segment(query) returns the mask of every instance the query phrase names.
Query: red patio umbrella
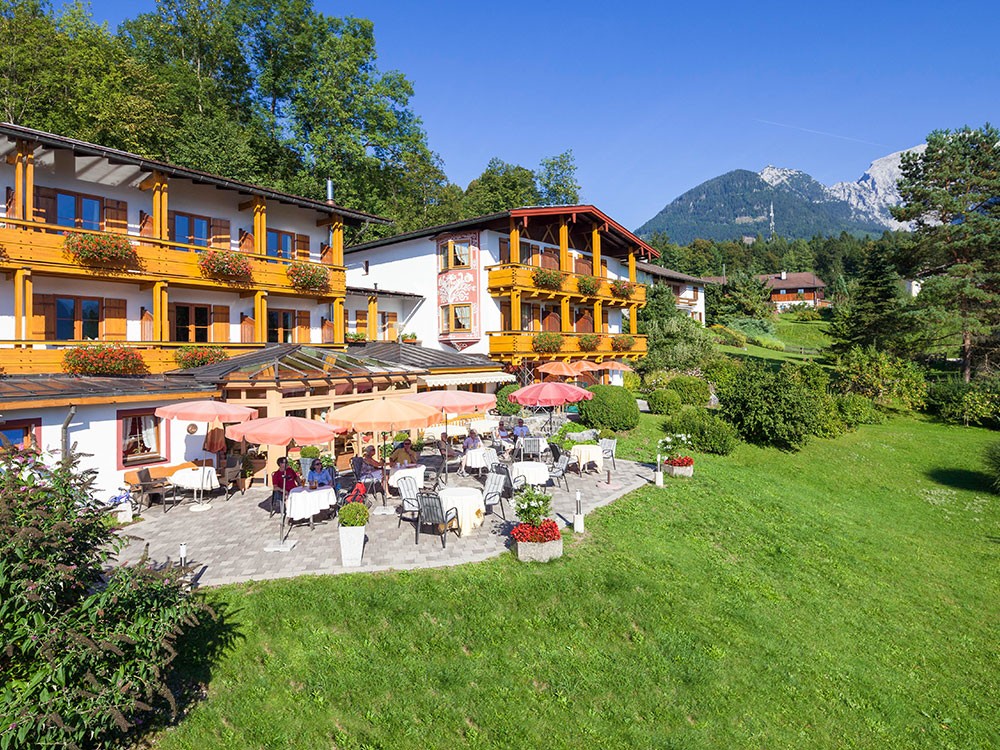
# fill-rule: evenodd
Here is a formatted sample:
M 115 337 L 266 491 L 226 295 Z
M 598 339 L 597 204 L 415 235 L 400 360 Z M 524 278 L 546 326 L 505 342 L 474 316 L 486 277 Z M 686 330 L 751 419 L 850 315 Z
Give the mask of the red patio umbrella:
M 557 382 L 544 382 L 527 386 L 511 393 L 507 396 L 511 402 L 526 406 L 558 406 L 592 399 L 594 393 L 570 384 Z
M 569 363 L 557 360 L 546 363 L 537 367 L 538 372 L 561 377 L 577 377 L 581 371 L 575 367 L 575 363 Z

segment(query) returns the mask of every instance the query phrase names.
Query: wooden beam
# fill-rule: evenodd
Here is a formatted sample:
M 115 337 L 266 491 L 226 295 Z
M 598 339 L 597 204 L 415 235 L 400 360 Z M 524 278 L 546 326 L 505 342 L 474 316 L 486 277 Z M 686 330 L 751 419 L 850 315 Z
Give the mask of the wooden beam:
M 13 206 L 11 218 L 18 219 L 26 218 L 30 219 L 33 217 L 24 217 L 23 213 L 24 199 L 24 159 L 22 142 L 18 140 L 15 158 L 15 175 L 13 191 Z
M 637 315 L 638 305 L 633 303 L 629 308 L 629 327 L 631 335 L 637 335 Z
M 568 224 L 565 219 L 560 221 L 558 231 L 558 241 L 560 253 L 560 269 L 565 272 L 571 272 L 572 270 L 570 263 L 569 242 L 569 229 Z
M 257 200 L 256 196 L 249 200 L 238 203 L 238 211 L 243 211 L 248 210 L 252 208 L 256 208 L 257 204 Z
M 334 303 L 334 344 L 343 344 L 345 341 L 345 324 L 344 305 L 345 301 L 343 297 L 336 297 Z
M 136 185 L 139 190 L 146 191 L 153 189 L 156 185 L 158 181 L 156 172 L 152 172 L 145 178 Z
M 30 270 L 26 270 L 24 277 L 24 294 L 23 301 L 25 313 L 25 323 L 24 340 L 31 340 L 34 338 L 33 331 L 33 318 L 34 314 L 33 291 L 33 280 Z
M 595 224 L 592 229 L 592 236 L 591 240 L 593 275 L 596 277 L 602 277 L 601 260 L 601 254 L 602 250 L 601 245 L 601 235 L 599 226 Z
M 29 220 L 34 218 L 34 174 L 35 170 L 34 155 L 34 149 L 33 145 L 25 144 L 24 157 L 25 164 L 24 177 L 24 217 Z
M 510 262 L 516 264 L 520 263 L 520 231 L 516 221 L 513 217 L 510 220 L 509 240 L 510 246 Z
M 378 300 L 377 295 L 371 295 L 368 299 L 367 337 L 369 341 L 376 341 L 378 333 Z
M 574 328 L 573 322 L 571 319 L 571 315 L 570 302 L 568 297 L 564 296 L 560 301 L 561 331 L 565 333 L 573 332 Z
M 24 338 L 23 334 L 25 326 L 24 313 L 24 303 L 23 282 L 26 271 L 23 269 L 17 269 L 14 274 L 14 340 L 21 340 Z
M 636 282 L 636 267 L 635 248 L 629 248 L 628 257 L 628 268 L 629 280 L 632 284 Z

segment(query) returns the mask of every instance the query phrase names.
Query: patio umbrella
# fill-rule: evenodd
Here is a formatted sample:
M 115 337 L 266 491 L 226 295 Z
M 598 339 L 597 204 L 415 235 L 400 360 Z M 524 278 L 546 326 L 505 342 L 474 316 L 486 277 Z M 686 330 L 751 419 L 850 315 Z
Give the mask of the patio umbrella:
M 256 409 L 219 401 L 206 400 L 182 402 L 160 407 L 155 410 L 154 414 L 158 417 L 211 423 L 217 420 L 227 423 L 243 422 L 257 418 L 258 414 Z
M 538 372 L 563 377 L 577 377 L 581 372 L 573 364 L 558 360 L 545 363 L 537 368 Z
M 441 391 L 431 391 L 403 396 L 404 399 L 433 407 L 439 410 L 443 416 L 445 428 L 445 440 L 447 443 L 448 412 L 483 411 L 493 408 L 496 404 L 496 394 L 475 393 L 466 391 L 455 391 L 443 390 Z M 447 458 L 444 459 L 445 481 L 447 483 Z
M 357 402 L 332 410 L 327 415 L 327 423 L 342 430 L 352 430 L 358 432 L 381 432 L 430 426 L 439 418 L 439 410 L 434 407 L 403 398 L 384 398 Z
M 226 442 L 222 420 L 217 419 L 211 423 L 207 432 L 203 446 L 204 451 L 217 454 L 226 450 Z
M 587 360 L 577 360 L 569 364 L 576 370 L 578 374 L 595 371 L 599 371 L 605 368 L 601 364 Z
M 509 394 L 508 397 L 511 402 L 526 406 L 558 406 L 592 399 L 594 393 L 570 384 L 557 382 L 543 382 L 524 387 Z
M 293 441 L 300 445 L 316 445 L 330 442 L 337 433 L 344 431 L 318 421 L 299 417 L 286 416 L 260 419 L 251 423 L 237 424 L 226 428 L 225 435 L 234 440 L 246 439 L 250 443 L 286 446 Z
M 627 371 L 629 372 L 634 371 L 633 368 L 623 363 L 615 361 L 611 361 L 602 363 L 601 362 L 600 369 L 611 371 Z

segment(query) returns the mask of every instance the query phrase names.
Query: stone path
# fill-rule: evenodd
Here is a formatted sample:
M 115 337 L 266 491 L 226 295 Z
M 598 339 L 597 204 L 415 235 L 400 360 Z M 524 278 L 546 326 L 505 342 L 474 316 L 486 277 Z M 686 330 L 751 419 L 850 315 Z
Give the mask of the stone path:
M 122 531 L 131 541 L 118 557 L 129 564 L 138 560 L 146 549 L 152 562 L 159 564 L 177 563 L 180 543 L 187 545 L 188 563 L 196 566 L 195 579 L 198 585 L 219 585 L 246 581 L 292 577 L 304 574 L 328 574 L 438 567 L 485 560 L 507 550 L 513 513 L 505 500 L 506 522 L 497 511 L 487 517 L 483 526 L 461 537 L 449 531 L 446 548 L 442 548 L 440 538 L 430 533 L 421 533 L 418 544 L 414 543 L 414 525 L 407 521 L 400 524 L 398 516 L 372 515 L 367 528 L 367 539 L 361 568 L 344 568 L 340 563 L 340 546 L 336 519 L 328 519 L 311 530 L 307 523 L 295 524 L 288 533 L 288 539 L 298 542 L 289 552 L 264 552 L 266 546 L 279 540 L 279 516 L 269 517 L 270 488 L 255 487 L 226 501 L 221 497 L 213 499 L 210 511 L 192 513 L 190 504 L 175 506 L 164 514 L 160 505 L 144 511 L 143 519 Z M 575 492 L 579 489 L 585 514 L 653 481 L 650 467 L 619 459 L 608 484 L 607 473 L 570 474 L 570 489 L 548 487 L 553 496 L 553 512 L 560 525 L 571 525 L 575 511 Z M 451 476 L 451 486 L 482 486 L 477 478 Z

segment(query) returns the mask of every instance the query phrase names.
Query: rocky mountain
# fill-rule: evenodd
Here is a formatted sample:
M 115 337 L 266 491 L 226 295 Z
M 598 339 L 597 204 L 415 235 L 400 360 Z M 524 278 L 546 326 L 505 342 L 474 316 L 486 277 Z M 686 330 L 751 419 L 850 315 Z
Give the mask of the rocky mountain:
M 884 230 L 906 228 L 890 216 L 889 207 L 897 204 L 900 198 L 896 186 L 900 173 L 901 151 L 875 160 L 859 180 L 826 186 L 800 170 L 767 166 L 759 172 L 735 170 L 707 181 L 678 197 L 636 231 L 638 235 L 647 237 L 657 231 L 666 232 L 675 243 L 686 244 L 697 238 L 724 240 L 756 235 L 769 236 L 773 214 L 774 233 L 787 238 L 808 238 L 814 235 L 836 235 L 843 231 L 855 234 L 879 234 Z M 922 145 L 913 150 L 924 150 Z

